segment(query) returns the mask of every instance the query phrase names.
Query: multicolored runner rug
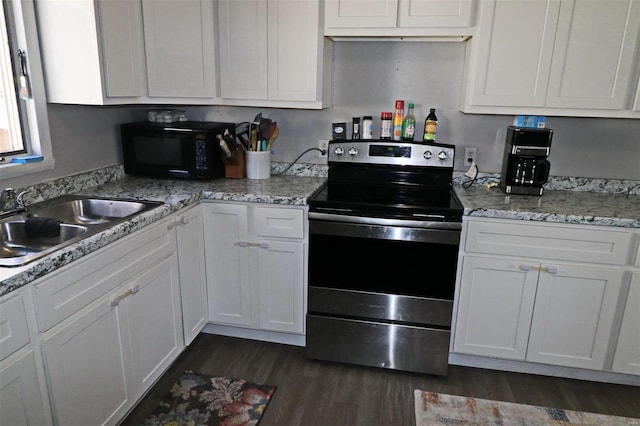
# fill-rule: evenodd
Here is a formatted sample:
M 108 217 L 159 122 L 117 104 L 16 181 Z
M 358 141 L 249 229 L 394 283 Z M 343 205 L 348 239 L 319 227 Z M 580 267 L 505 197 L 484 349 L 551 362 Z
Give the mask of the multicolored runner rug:
M 614 426 L 640 425 L 640 419 L 604 415 L 592 413 L 511 403 L 484 399 L 458 396 L 415 390 L 415 402 L 416 426 L 458 425 L 489 426 L 495 425 L 506 426 L 514 425 L 539 426 L 571 426 L 575 425 Z
M 239 379 L 233 379 L 222 377 L 207 376 L 187 370 L 177 381 L 162 401 L 145 421 L 144 425 L 154 426 L 201 425 L 257 425 L 276 388 L 275 386 L 254 383 Z

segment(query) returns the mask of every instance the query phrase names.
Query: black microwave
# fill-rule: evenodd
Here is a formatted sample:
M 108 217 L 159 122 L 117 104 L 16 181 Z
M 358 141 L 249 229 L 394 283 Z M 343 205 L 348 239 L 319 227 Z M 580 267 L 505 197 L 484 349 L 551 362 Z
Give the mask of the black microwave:
M 235 123 L 185 121 L 187 122 L 167 123 L 137 122 L 121 124 L 121 139 L 123 152 L 124 170 L 126 174 L 143 176 L 183 178 L 188 179 L 210 179 L 225 176 L 225 168 L 222 158 L 223 154 L 218 135 L 222 136 L 227 131 L 235 139 Z

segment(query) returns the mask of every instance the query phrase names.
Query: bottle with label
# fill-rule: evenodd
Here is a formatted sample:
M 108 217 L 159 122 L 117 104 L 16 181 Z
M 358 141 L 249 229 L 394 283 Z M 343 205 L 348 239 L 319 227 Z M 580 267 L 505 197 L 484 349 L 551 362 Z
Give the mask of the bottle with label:
M 391 140 L 392 130 L 392 112 L 381 112 L 381 121 L 380 140 Z
M 402 134 L 402 127 L 404 119 L 404 100 L 396 100 L 395 105 L 395 114 L 393 122 L 393 140 L 400 141 Z
M 360 138 L 360 117 L 353 117 L 352 120 L 352 140 L 359 140 Z
M 362 131 L 362 139 L 372 139 L 373 131 L 373 123 L 372 116 L 363 116 Z
M 414 104 L 409 102 L 408 107 L 408 111 L 406 116 L 404 119 L 402 127 L 402 135 L 401 139 L 404 141 L 413 141 L 415 132 L 415 125 Z
M 437 118 L 435 112 L 435 108 L 431 108 L 429 113 L 425 120 L 424 134 L 423 141 L 435 141 L 436 136 L 437 124 Z

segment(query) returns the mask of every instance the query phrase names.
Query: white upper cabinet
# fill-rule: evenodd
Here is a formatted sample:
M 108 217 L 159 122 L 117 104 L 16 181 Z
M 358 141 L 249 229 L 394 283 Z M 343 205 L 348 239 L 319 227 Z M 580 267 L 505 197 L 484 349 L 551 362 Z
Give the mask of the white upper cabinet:
M 638 80 L 637 57 L 640 22 L 640 0 L 593 0 L 587 1 L 565 0 L 486 0 L 481 3 L 478 32 L 468 45 L 466 69 L 466 81 L 461 108 L 463 112 L 478 113 L 609 117 L 640 117 L 632 108 Z
M 143 15 L 148 87 L 149 97 L 178 97 L 211 98 L 215 97 L 215 46 L 213 1 L 207 0 L 171 1 L 143 0 Z
M 145 93 L 144 65 L 141 6 L 139 2 L 127 0 L 97 1 L 88 0 L 69 0 L 65 1 L 38 1 L 36 9 L 47 93 L 47 101 L 53 103 L 92 104 L 96 105 L 134 102 Z
M 331 42 L 323 39 L 320 26 L 320 2 L 316 0 L 248 0 L 244 1 L 220 0 L 218 4 L 221 97 L 223 104 L 284 107 L 319 108 L 328 106 L 330 91 Z
M 634 56 L 637 49 L 640 24 L 640 2 L 636 0 L 588 1 L 564 0 L 561 4 L 558 21 L 558 28 L 553 55 L 546 106 L 564 108 L 595 108 L 619 110 L 625 108 L 629 94 L 633 93 L 637 79 L 633 75 Z
M 325 36 L 398 36 L 467 35 L 471 33 L 470 29 L 472 25 L 474 0 L 325 0 Z
M 37 6 L 38 29 L 41 42 L 48 102 L 97 105 L 148 103 L 195 103 L 216 103 L 216 54 L 214 0 L 67 0 L 63 1 L 39 0 Z
M 544 106 L 559 5 L 556 0 L 501 1 L 488 0 L 483 3 L 480 34 L 472 42 L 477 50 L 477 59 L 475 73 L 472 78 L 476 81 L 472 104 L 486 106 L 501 106 L 506 105 L 522 107 L 531 106 L 540 107 Z

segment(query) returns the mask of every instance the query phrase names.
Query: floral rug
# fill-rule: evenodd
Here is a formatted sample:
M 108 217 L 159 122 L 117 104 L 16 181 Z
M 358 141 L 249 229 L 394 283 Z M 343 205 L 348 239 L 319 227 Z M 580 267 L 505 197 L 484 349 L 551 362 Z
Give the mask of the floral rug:
M 415 402 L 416 426 L 456 425 L 461 426 L 467 425 L 482 426 L 498 425 L 503 426 L 517 425 L 528 426 L 545 426 L 549 425 L 558 426 L 586 425 L 599 426 L 617 426 L 640 425 L 640 419 L 602 415 L 598 414 L 560 409 L 519 404 L 475 398 L 458 396 L 415 390 Z
M 143 425 L 156 426 L 163 425 L 167 426 L 190 425 L 218 425 L 222 426 L 239 425 L 257 425 L 276 388 L 275 386 L 254 383 L 239 379 L 207 376 L 187 370 L 177 381 L 162 401 L 145 421 Z

